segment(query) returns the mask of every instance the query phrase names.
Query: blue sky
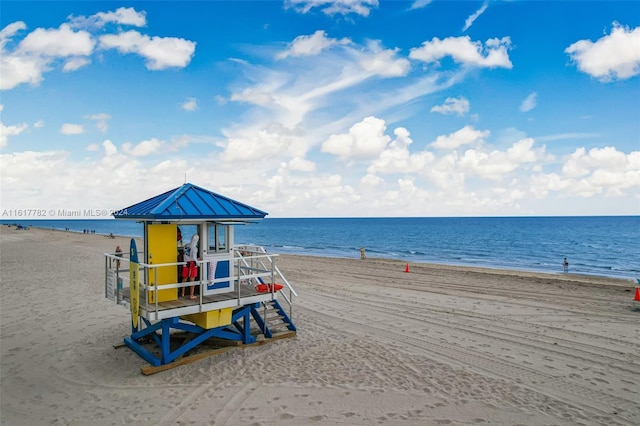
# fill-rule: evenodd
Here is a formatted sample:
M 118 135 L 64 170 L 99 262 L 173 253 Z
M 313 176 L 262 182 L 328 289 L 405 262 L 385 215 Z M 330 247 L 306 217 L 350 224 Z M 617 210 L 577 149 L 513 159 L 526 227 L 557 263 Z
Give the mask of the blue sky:
M 640 214 L 640 2 L 542 1 L 467 1 L 287 0 L 283 1 L 108 2 L 2 2 L 0 20 L 0 122 L 1 209 L 6 220 L 22 209 L 45 209 L 51 219 L 61 209 L 118 209 L 178 186 L 186 180 L 266 211 L 275 217 L 599 215 Z

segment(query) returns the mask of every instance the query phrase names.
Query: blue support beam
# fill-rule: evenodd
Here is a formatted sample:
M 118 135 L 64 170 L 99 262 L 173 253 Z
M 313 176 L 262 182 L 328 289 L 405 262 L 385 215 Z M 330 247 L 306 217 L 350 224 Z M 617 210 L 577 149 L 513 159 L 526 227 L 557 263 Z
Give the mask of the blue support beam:
M 157 366 L 161 365 L 161 360 L 156 357 L 156 356 L 130 337 L 125 337 L 124 342 L 127 346 L 141 357 L 152 365 Z
M 287 328 L 292 331 L 297 331 L 296 327 L 295 326 L 290 318 L 286 313 L 285 311 L 276 299 L 275 298 L 272 302 L 272 303 L 276 310 L 281 316 L 283 320 L 287 325 Z
M 232 314 L 232 324 L 210 329 L 205 329 L 196 325 L 180 321 L 179 317 L 164 319 L 154 324 L 143 317 L 139 325 L 140 330 L 132 330 L 132 335 L 124 338 L 124 343 L 142 358 L 154 366 L 166 365 L 175 361 L 180 357 L 212 337 L 234 341 L 240 341 L 244 344 L 256 343 L 256 337 L 250 334 L 250 323 L 252 316 L 261 327 L 266 328 L 265 323 L 258 310 L 260 303 L 255 303 L 236 309 Z M 170 334 L 171 329 L 181 330 L 196 335 L 192 339 L 178 347 L 172 353 Z M 153 352 L 142 345 L 149 343 L 151 338 L 156 347 Z M 271 337 L 271 332 L 267 330 L 265 337 Z
M 261 316 L 259 311 L 260 303 L 255 304 L 251 305 L 251 314 L 261 330 L 263 331 L 265 338 L 272 338 L 272 333 L 266 324 L 265 319 Z

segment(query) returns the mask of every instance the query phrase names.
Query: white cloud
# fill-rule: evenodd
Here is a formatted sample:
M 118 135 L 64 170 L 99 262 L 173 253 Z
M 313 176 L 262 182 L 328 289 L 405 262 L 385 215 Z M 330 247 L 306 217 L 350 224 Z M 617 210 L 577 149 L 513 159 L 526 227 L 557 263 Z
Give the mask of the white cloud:
M 241 91 L 232 93 L 230 100 L 235 101 L 247 102 L 253 104 L 261 106 L 268 106 L 276 103 L 279 97 L 273 95 L 280 87 L 282 85 L 272 78 L 270 81 L 265 84 L 246 88 Z
M 298 13 L 307 13 L 314 8 L 318 8 L 327 15 L 331 16 L 339 14 L 342 15 L 355 14 L 367 17 L 371 9 L 378 6 L 378 0 L 285 0 L 285 6 L 294 8 Z
M 368 43 L 368 51 L 362 54 L 358 55 L 360 64 L 367 72 L 384 77 L 396 77 L 406 75 L 410 69 L 410 62 L 404 58 L 395 58 L 399 49 L 383 49 L 378 41 Z
M 549 158 L 545 154 L 545 145 L 538 150 L 532 149 L 535 142 L 533 138 L 525 138 L 513 144 L 506 152 L 506 156 L 509 161 L 520 163 L 532 163 L 542 159 Z
M 63 71 L 73 71 L 89 63 L 87 56 L 92 53 L 95 42 L 87 31 L 73 31 L 68 24 L 63 24 L 57 29 L 49 29 L 37 28 L 22 40 L 12 52 L 5 51 L 4 46 L 18 31 L 26 29 L 26 25 L 22 22 L 16 22 L 4 28 L 0 33 L 0 44 L 2 48 L 0 62 L 0 73 L 3 77 L 0 81 L 0 89 L 11 89 L 22 83 L 28 83 L 32 85 L 38 85 L 42 80 L 43 73 L 49 71 L 52 64 L 56 59 L 65 59 Z
M 11 125 L 7 126 L 0 120 L 0 148 L 5 148 L 8 144 L 8 140 L 9 136 L 13 136 L 18 135 L 28 128 L 28 126 L 25 122 L 17 125 Z M 0 104 L 0 112 L 2 112 L 4 108 L 4 105 Z
M 123 151 L 128 154 L 137 157 L 142 157 L 158 152 L 159 149 L 165 145 L 165 142 L 161 141 L 156 138 L 153 138 L 148 140 L 142 141 L 135 145 L 128 143 L 123 144 L 122 147 Z
M 132 7 L 128 8 L 120 7 L 114 12 L 100 12 L 94 15 L 101 22 L 107 23 L 110 22 L 116 23 L 122 25 L 129 25 L 138 27 L 142 27 L 146 25 L 146 11 L 138 12 Z
M 238 162 L 251 162 L 259 160 L 266 161 L 272 159 L 283 158 L 292 158 L 298 156 L 304 156 L 306 149 L 300 146 L 300 136 L 280 125 L 275 124 L 262 128 L 253 128 L 249 127 L 243 129 L 223 130 L 223 133 L 227 138 L 223 146 L 224 150 L 220 155 L 220 159 L 225 162 L 233 163 Z
M 339 156 L 342 160 L 353 159 L 362 159 L 373 158 L 379 155 L 385 148 L 390 141 L 390 137 L 384 134 L 386 129 L 384 120 L 371 116 L 355 124 L 350 128 L 348 133 L 338 134 L 331 135 L 322 145 L 321 151 Z
M 106 157 L 116 155 L 118 151 L 116 146 L 109 140 L 105 140 L 102 145 L 103 145 L 105 152 Z
M 384 179 L 374 174 L 367 174 L 363 178 L 362 177 L 360 182 L 365 185 L 371 187 L 375 187 L 380 186 L 384 183 Z
M 471 15 L 465 20 L 465 24 L 462 30 L 464 32 L 469 28 L 470 28 L 477 18 L 485 12 L 488 7 L 489 3 L 488 1 L 485 1 L 479 9 Z
M 459 156 L 457 152 L 453 151 L 435 160 L 429 167 L 426 173 L 430 181 L 439 189 L 452 194 L 461 193 L 465 192 L 465 173 L 459 169 Z
M 437 137 L 435 141 L 431 145 L 432 147 L 440 149 L 455 149 L 463 145 L 467 145 L 477 143 L 482 143 L 484 138 L 488 137 L 490 134 L 489 130 L 481 131 L 475 129 L 471 126 L 468 125 L 448 135 L 442 135 Z
M 95 114 L 86 116 L 84 117 L 95 121 L 96 123 L 97 128 L 103 133 L 107 131 L 109 127 L 108 122 L 111 118 L 110 114 L 104 113 L 98 113 L 100 114 Z
M 539 136 L 535 137 L 536 141 L 543 142 L 562 140 L 580 139 L 597 138 L 603 135 L 599 133 L 572 132 L 567 133 L 561 133 L 549 135 Z
M 431 0 L 414 0 L 410 8 L 410 10 L 419 9 L 423 8 L 430 4 L 433 1 Z
M 640 151 L 634 151 L 626 154 L 613 147 L 593 148 L 588 151 L 582 146 L 565 159 L 561 174 L 553 173 L 541 173 L 531 178 L 531 192 L 538 198 L 548 197 L 550 193 L 556 192 L 565 197 L 574 197 L 591 198 L 602 194 L 608 198 L 623 198 L 635 193 L 637 199 L 640 192 Z M 637 213 L 637 203 L 634 212 Z
M 109 23 L 115 23 L 119 25 L 126 25 L 138 27 L 144 27 L 146 24 L 146 11 L 138 12 L 133 8 L 120 7 L 114 11 L 106 12 L 99 12 L 88 17 L 82 16 L 77 16 L 70 15 L 68 18 L 72 26 L 77 27 L 95 27 L 100 28 Z
M 627 79 L 640 74 L 640 26 L 632 30 L 628 27 L 624 27 L 614 21 L 611 34 L 603 36 L 595 42 L 588 40 L 580 40 L 567 47 L 565 51 L 577 65 L 581 71 L 603 82 L 611 81 L 617 79 Z
M 562 171 L 563 176 L 571 178 L 576 178 L 585 176 L 599 169 L 611 171 L 630 171 L 635 164 L 640 171 L 640 163 L 636 164 L 637 159 L 633 159 L 637 154 L 627 156 L 613 147 L 595 148 L 591 149 L 588 153 L 584 147 L 581 147 L 565 159 Z
M 342 91 L 362 83 L 376 74 L 363 69 L 359 62 L 367 57 L 367 53 L 344 46 L 340 49 L 325 51 L 320 55 L 309 57 L 303 68 L 293 68 L 288 64 L 280 63 L 275 68 L 270 68 L 246 65 L 246 72 L 255 83 L 246 87 L 235 88 L 229 99 L 233 101 L 247 102 L 262 108 L 255 108 L 246 116 L 250 118 L 245 125 L 259 132 L 270 123 L 278 123 L 284 127 L 293 129 L 300 125 L 308 113 L 329 102 L 338 103 Z M 238 140 L 255 138 L 257 134 L 250 135 L 246 134 L 239 136 L 227 131 L 227 135 Z M 265 124 L 255 125 L 258 118 Z
M 537 105 L 537 92 L 533 92 L 527 96 L 522 102 L 520 105 L 519 110 L 522 112 L 528 112 L 534 109 Z
M 295 157 L 288 163 L 289 169 L 293 171 L 310 172 L 314 172 L 316 169 L 316 164 L 313 162 L 300 157 Z
M 432 153 L 425 151 L 415 153 L 411 153 L 409 148 L 413 141 L 411 140 L 409 131 L 403 127 L 399 127 L 394 130 L 395 139 L 385 147 L 367 169 L 368 175 L 379 174 L 406 173 L 420 173 L 424 171 L 428 164 L 434 161 L 435 157 Z
M 289 62 L 277 62 L 271 67 L 250 65 L 245 61 L 234 61 L 241 66 L 251 84 L 234 87 L 229 100 L 252 103 L 254 107 L 246 115 L 247 121 L 244 125 L 259 131 L 270 123 L 278 123 L 289 129 L 295 129 L 305 120 L 311 119 L 323 109 L 331 116 L 323 119 L 325 126 L 314 129 L 312 133 L 322 133 L 314 140 L 309 137 L 307 145 L 314 145 L 325 139 L 327 134 L 340 132 L 356 120 L 397 106 L 455 83 L 456 75 L 440 79 L 435 75 L 421 73 L 416 76 L 410 76 L 410 62 L 400 56 L 397 49 L 386 49 L 377 41 L 368 41 L 366 45 L 356 45 L 352 43 L 333 44 L 333 48 L 320 51 L 317 55 L 307 56 L 293 64 Z M 398 79 L 392 85 L 378 84 L 380 79 L 393 78 L 407 75 L 409 79 Z M 238 140 L 253 139 L 255 135 L 239 135 L 227 130 L 227 135 Z M 362 96 L 353 97 L 348 92 L 358 89 Z M 266 124 L 255 125 L 257 119 Z
M 3 51 L 0 60 L 0 75 L 2 75 L 2 79 L 0 79 L 0 90 L 6 90 L 11 89 L 23 83 L 27 83 L 36 86 L 42 81 L 42 73 L 48 70 L 47 61 L 40 57 L 36 56 L 27 56 L 12 54 L 7 54 Z
M 181 108 L 186 111 L 194 111 L 198 108 L 197 102 L 195 98 L 189 97 L 181 106 Z
M 129 204 L 122 200 L 128 197 L 119 189 L 138 187 L 156 194 L 176 186 L 175 177 L 166 171 L 152 173 L 153 167 L 143 166 L 137 159 L 116 154 L 92 160 L 74 161 L 68 152 L 60 151 L 36 152 L 27 151 L 0 155 L 0 167 L 2 171 L 3 203 L 16 207 L 33 205 L 34 199 L 48 209 L 70 209 L 95 208 L 116 209 L 140 200 L 132 200 Z M 182 170 L 183 161 L 174 161 L 173 166 Z M 118 190 L 104 191 L 104 187 L 119 188 Z M 87 194 L 92 194 L 91 199 L 87 199 Z
M 36 121 L 33 125 L 34 128 L 40 128 L 44 127 L 45 123 L 43 119 Z
M 43 74 L 52 70 L 57 62 L 63 62 L 62 71 L 67 72 L 75 71 L 91 63 L 91 56 L 94 52 L 96 42 L 92 34 L 85 30 L 74 30 L 74 27 L 101 27 L 107 22 L 129 25 L 142 26 L 146 24 L 145 12 L 137 12 L 131 8 L 119 8 L 115 12 L 99 13 L 89 18 L 80 17 L 76 18 L 71 17 L 71 24 L 65 23 L 58 28 L 37 28 L 22 39 L 12 51 L 6 51 L 5 46 L 19 32 L 26 29 L 26 24 L 20 21 L 9 24 L 0 31 L 0 76 L 0 90 L 8 90 L 26 82 L 36 87 L 43 81 Z M 186 67 L 194 55 L 196 43 L 181 38 L 167 37 L 150 37 L 133 31 L 101 35 L 100 46 L 104 49 L 115 48 L 122 53 L 135 53 L 145 58 L 147 69 L 160 70 L 172 67 Z
M 478 41 L 474 42 L 467 36 L 460 37 L 449 37 L 442 40 L 436 37 L 429 41 L 423 42 L 422 46 L 418 48 L 412 48 L 409 56 L 410 58 L 423 61 L 427 63 L 437 62 L 444 57 L 450 56 L 456 62 L 467 65 L 492 68 L 499 67 L 511 69 L 512 65 L 508 55 L 511 42 L 509 37 L 488 39 L 484 46 Z
M 0 32 L 0 48 L 4 49 L 5 44 L 10 41 L 13 36 L 20 31 L 25 30 L 27 27 L 25 23 L 21 21 L 16 21 L 4 27 Z
M 82 125 L 76 124 L 67 123 L 63 124 L 60 130 L 61 134 L 71 135 L 75 135 L 84 133 L 84 129 Z
M 289 45 L 287 49 L 276 56 L 277 59 L 283 59 L 289 57 L 314 56 L 319 54 L 324 50 L 328 49 L 335 45 L 342 44 L 349 44 L 350 42 L 347 38 L 339 40 L 327 37 L 326 32 L 322 30 L 317 30 L 313 35 L 302 35 L 295 38 Z
M 17 50 L 22 53 L 53 57 L 86 56 L 91 54 L 95 45 L 95 42 L 87 31 L 73 31 L 68 24 L 63 24 L 57 29 L 49 29 L 37 28 L 26 36 L 20 43 Z
M 430 112 L 437 112 L 443 114 L 451 114 L 455 113 L 459 116 L 462 116 L 468 112 L 470 108 L 470 103 L 466 98 L 461 96 L 460 98 L 447 97 L 443 105 L 438 105 L 431 108 Z
M 182 135 L 180 136 L 176 136 L 172 137 L 170 141 L 166 146 L 167 150 L 174 152 L 184 150 L 188 146 L 191 141 L 197 139 L 187 135 Z
M 96 143 L 92 144 L 89 144 L 86 148 L 87 151 L 91 152 L 95 152 L 100 150 L 100 145 Z
M 63 70 L 65 72 L 70 72 L 75 71 L 86 65 L 90 64 L 91 62 L 88 58 L 82 57 L 75 57 L 69 59 L 64 63 Z
M 615 149 L 596 149 L 575 154 L 588 163 L 589 173 L 572 178 L 560 173 L 546 173 L 535 169 L 549 163 L 543 148 L 538 150 L 530 139 L 519 140 L 504 151 L 473 149 L 461 155 L 451 151 L 440 157 L 420 157 L 430 155 L 425 151 L 414 151 L 408 130 L 400 127 L 394 131 L 395 137 L 369 165 L 377 173 L 370 173 L 357 164 L 349 165 L 356 174 L 341 174 L 300 157 L 284 163 L 279 156 L 271 162 L 260 159 L 260 167 L 242 167 L 242 185 L 238 180 L 239 163 L 209 157 L 187 159 L 185 150 L 172 159 L 156 157 L 140 158 L 119 151 L 109 139 L 103 142 L 103 157 L 76 162 L 67 152 L 18 152 L 0 155 L 0 162 L 3 204 L 7 208 L 32 204 L 36 197 L 45 208 L 81 208 L 88 193 L 96 193 L 91 204 L 112 208 L 120 208 L 139 201 L 141 196 L 158 194 L 181 184 L 187 171 L 190 181 L 269 212 L 272 217 L 335 216 L 393 216 L 521 214 L 519 203 L 525 204 L 540 197 L 535 210 L 524 210 L 533 214 L 553 213 L 558 202 L 572 207 L 580 198 L 588 197 L 611 206 L 611 214 L 636 211 L 640 192 L 640 151 L 624 154 L 624 165 Z M 106 184 L 118 187 L 120 191 L 97 191 Z M 428 161 L 419 171 L 416 161 Z M 49 178 L 44 181 L 38 177 L 45 173 Z M 211 169 L 212 160 L 218 165 Z M 146 192 L 140 196 L 139 188 Z
M 525 163 L 533 163 L 545 159 L 544 147 L 537 150 L 532 149 L 534 144 L 534 139 L 528 138 L 517 142 L 505 151 L 499 151 L 485 152 L 482 150 L 471 149 L 466 151 L 460 159 L 459 163 L 461 167 L 465 172 L 477 175 L 483 178 L 496 180 L 504 178 L 505 175 L 512 172 L 521 165 Z
M 196 43 L 182 38 L 168 37 L 150 37 L 133 30 L 116 34 L 108 34 L 100 37 L 100 47 L 104 49 L 116 49 L 121 53 L 134 53 L 146 58 L 146 67 L 150 70 L 161 70 L 172 67 L 182 68 L 187 66 L 191 60 L 195 51 Z
M 26 192 L 32 195 L 41 193 L 41 189 L 59 176 L 60 170 L 55 173 L 50 173 L 62 165 L 69 154 L 65 152 L 41 152 L 26 151 L 0 155 L 0 165 L 2 170 L 3 204 L 12 194 L 12 192 L 20 192 L 28 188 Z M 42 179 L 42 176 L 47 176 L 47 179 Z

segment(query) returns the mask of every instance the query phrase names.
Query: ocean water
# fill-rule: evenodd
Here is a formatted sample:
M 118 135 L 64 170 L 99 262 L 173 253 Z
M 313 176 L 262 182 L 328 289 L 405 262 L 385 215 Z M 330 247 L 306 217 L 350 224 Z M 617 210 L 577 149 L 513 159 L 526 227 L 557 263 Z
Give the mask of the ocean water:
M 568 272 L 633 279 L 640 278 L 640 216 L 617 216 L 613 217 L 506 217 L 452 218 L 268 218 L 256 224 L 236 226 L 235 242 L 265 246 L 269 252 L 334 257 L 359 258 L 360 247 L 364 247 L 368 257 L 392 258 L 410 262 L 424 262 L 558 273 L 562 272 L 562 260 L 567 257 L 570 265 Z M 76 231 L 92 230 L 99 234 L 143 236 L 142 224 L 123 220 L 87 220 L 13 221 L 2 222 Z

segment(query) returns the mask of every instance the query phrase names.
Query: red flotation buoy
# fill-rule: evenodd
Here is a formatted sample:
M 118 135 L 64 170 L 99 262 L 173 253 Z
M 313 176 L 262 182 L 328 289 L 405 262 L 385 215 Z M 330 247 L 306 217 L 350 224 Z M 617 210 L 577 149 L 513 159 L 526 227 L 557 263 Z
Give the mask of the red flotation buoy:
M 270 284 L 259 284 L 255 286 L 255 290 L 259 292 L 270 292 L 272 291 L 271 287 L 272 285 Z M 278 291 L 282 289 L 283 285 L 276 283 L 274 285 L 273 283 L 273 292 Z

